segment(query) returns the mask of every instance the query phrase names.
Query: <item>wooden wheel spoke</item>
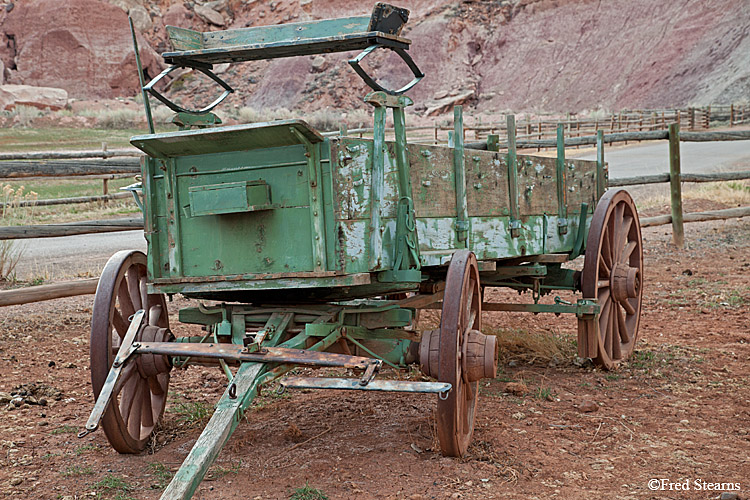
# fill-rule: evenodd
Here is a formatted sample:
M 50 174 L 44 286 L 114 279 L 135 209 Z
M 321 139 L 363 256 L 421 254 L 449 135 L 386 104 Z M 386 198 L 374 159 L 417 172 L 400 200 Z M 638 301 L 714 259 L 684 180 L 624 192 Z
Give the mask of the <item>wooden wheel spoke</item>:
M 466 299 L 465 314 L 466 323 L 465 324 L 462 333 L 468 332 L 473 326 L 477 316 L 477 311 L 472 308 L 473 300 L 475 291 L 476 283 L 473 279 L 471 279 L 469 285 L 468 295 Z
M 625 255 L 626 245 L 628 240 L 628 236 L 631 227 L 633 223 L 633 216 L 626 216 L 623 220 L 619 238 L 617 242 L 617 249 L 618 257 L 617 262 L 621 263 L 626 261 L 627 257 Z
M 601 262 L 603 263 L 606 270 L 606 275 L 603 277 L 608 277 L 611 271 L 613 259 L 612 256 L 611 243 L 608 235 L 612 233 L 606 225 L 604 231 L 604 235 L 602 241 L 602 246 L 600 251 L 601 255 Z M 601 275 L 601 269 L 599 274 Z
M 622 343 L 626 344 L 630 342 L 630 337 L 628 332 L 624 314 L 623 313 L 622 309 L 618 307 L 617 310 L 617 320 L 619 331 L 620 338 Z
M 157 397 L 165 394 L 164 389 L 157 375 L 152 377 L 148 378 L 148 381 L 150 392 Z
M 629 262 L 631 256 L 633 252 L 637 247 L 637 242 L 633 241 L 629 241 L 625 246 L 622 256 L 622 262 Z
M 135 394 L 132 405 L 127 415 L 127 426 L 129 434 L 136 439 L 141 439 L 142 410 L 145 397 L 151 397 L 147 390 L 147 385 L 143 379 L 139 377 L 136 384 L 135 390 Z
M 603 309 L 605 303 L 608 303 L 611 293 L 611 292 L 609 287 L 605 288 L 600 289 L 600 291 L 598 295 L 598 299 L 600 307 Z
M 636 314 L 636 310 L 630 302 L 631 299 L 627 299 L 621 302 L 621 303 L 628 315 L 632 315 Z
M 611 357 L 614 360 L 618 360 L 622 358 L 620 339 L 618 316 L 620 307 L 614 302 L 612 306 L 613 310 L 611 314 L 612 317 L 611 322 L 612 325 L 611 330 L 611 342 L 612 346 Z
M 598 280 L 597 283 L 597 288 L 599 289 L 606 288 L 610 286 L 610 281 L 608 280 Z
M 126 279 L 123 279 L 120 283 L 118 289 L 117 297 L 120 305 L 120 309 L 124 317 L 124 318 L 128 318 L 134 314 L 136 310 L 132 300 Z
M 126 364 L 121 372 L 120 376 L 113 388 L 113 399 L 117 396 L 132 377 L 134 373 L 137 373 L 136 367 L 135 363 L 131 362 Z
M 140 293 L 139 278 L 137 270 L 132 267 L 128 270 L 126 275 L 126 279 L 129 296 L 133 305 L 133 306 L 136 311 L 142 309 L 142 306 Z
M 123 338 L 125 335 L 130 324 L 124 319 L 122 315 L 118 309 L 114 309 L 112 323 L 116 332 L 120 338 Z
M 611 342 L 612 338 L 611 333 L 611 311 L 612 301 L 607 300 L 602 307 L 600 319 L 600 335 L 603 339 L 604 349 L 609 355 L 611 352 Z
M 149 314 L 151 306 L 147 289 L 146 269 L 138 265 L 136 274 L 138 287 L 138 297 L 141 303 L 141 308 L 145 310 L 145 324 L 150 325 L 150 321 Z
M 135 369 L 136 376 L 131 375 L 125 382 L 124 380 L 121 393 L 122 395 L 120 400 L 119 409 L 124 421 L 127 423 L 128 415 L 130 414 L 139 385 L 139 381 L 140 377 Z
M 149 428 L 153 427 L 155 423 L 154 420 L 152 401 L 152 395 L 149 389 L 149 385 L 144 381 L 143 400 L 143 404 L 141 412 L 141 422 L 144 428 Z

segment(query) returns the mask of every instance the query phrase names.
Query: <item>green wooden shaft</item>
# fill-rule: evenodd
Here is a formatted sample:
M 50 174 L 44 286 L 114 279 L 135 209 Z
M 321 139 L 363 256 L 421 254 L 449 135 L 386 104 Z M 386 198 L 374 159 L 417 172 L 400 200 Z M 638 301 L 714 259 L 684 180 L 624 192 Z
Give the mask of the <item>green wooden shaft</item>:
M 313 269 L 316 271 L 322 271 L 327 269 L 326 260 L 324 220 L 323 213 L 323 205 L 321 181 L 321 174 L 319 166 L 320 149 L 318 143 L 314 144 L 295 128 L 290 127 L 290 132 L 298 138 L 305 148 L 308 161 L 309 189 L 310 217 L 311 221 Z
M 510 233 L 512 238 L 517 238 L 520 234 L 519 206 L 518 191 L 518 172 L 516 142 L 516 127 L 514 115 L 506 115 L 508 140 L 508 148 L 507 159 L 509 187 L 510 223 Z
M 238 397 L 234 399 L 229 397 L 229 387 L 223 394 L 212 417 L 185 460 L 160 498 L 164 500 L 187 500 L 191 498 L 211 465 L 217 457 L 222 448 L 238 425 L 245 407 L 243 408 L 247 395 L 254 396 L 257 389 L 257 378 L 266 365 L 262 363 L 243 363 L 233 379 Z M 250 396 L 247 406 L 253 400 Z
M 381 221 L 381 202 L 383 197 L 384 181 L 384 158 L 385 138 L 386 112 L 387 108 L 383 107 L 374 107 L 373 153 L 372 164 L 370 230 L 370 269 L 380 269 L 382 266 L 382 244 Z
M 393 113 L 395 140 L 395 148 L 399 188 L 399 197 L 411 197 L 411 187 L 409 163 L 407 158 L 406 151 L 405 116 L 403 107 L 393 107 Z
M 607 183 L 606 167 L 604 157 L 604 130 L 598 130 L 596 139 L 597 153 L 597 165 L 596 184 L 597 200 L 603 196 L 606 189 Z
M 168 214 L 167 228 L 168 236 L 168 259 L 171 273 L 181 275 L 182 273 L 182 256 L 181 252 L 182 248 L 180 235 L 180 231 L 182 215 L 179 211 L 180 205 L 177 185 L 176 166 L 174 160 L 170 159 L 166 161 L 166 171 L 165 175 L 166 187 L 165 195 L 166 197 L 165 204 Z
M 497 134 L 488 134 L 487 139 L 487 150 L 496 152 L 499 151 L 499 135 Z
M 673 237 L 673 243 L 679 248 L 684 248 L 685 244 L 684 236 L 683 217 L 681 190 L 681 174 L 680 155 L 679 132 L 679 125 L 673 122 L 669 127 L 669 146 L 670 168 L 670 184 L 671 206 Z
M 558 209 L 559 219 L 558 230 L 561 235 L 567 233 L 567 203 L 566 190 L 565 165 L 564 124 L 557 124 L 557 153 L 556 164 Z
M 456 200 L 456 230 L 459 246 L 466 248 L 468 245 L 468 231 L 469 227 L 467 201 L 465 162 L 464 151 L 462 106 L 456 105 L 454 110 L 453 156 Z
M 155 130 L 150 105 L 150 103 L 147 92 L 144 90 L 145 84 L 144 76 L 138 46 L 136 34 L 133 21 L 131 17 L 129 17 L 129 23 L 133 40 L 136 62 L 143 101 L 144 103 L 145 112 L 150 133 L 154 135 Z

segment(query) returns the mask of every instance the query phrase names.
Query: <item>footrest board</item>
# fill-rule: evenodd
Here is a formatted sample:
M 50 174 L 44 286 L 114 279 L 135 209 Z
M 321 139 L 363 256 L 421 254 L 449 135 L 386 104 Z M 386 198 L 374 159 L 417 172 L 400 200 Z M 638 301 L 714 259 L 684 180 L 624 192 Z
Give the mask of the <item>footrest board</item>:
M 291 377 L 282 380 L 280 383 L 284 388 L 303 389 L 324 389 L 347 390 L 358 390 L 392 392 L 431 393 L 446 393 L 452 389 L 451 383 L 433 382 L 416 382 L 378 379 L 370 381 L 367 385 L 361 385 L 359 378 L 333 378 L 311 377 Z

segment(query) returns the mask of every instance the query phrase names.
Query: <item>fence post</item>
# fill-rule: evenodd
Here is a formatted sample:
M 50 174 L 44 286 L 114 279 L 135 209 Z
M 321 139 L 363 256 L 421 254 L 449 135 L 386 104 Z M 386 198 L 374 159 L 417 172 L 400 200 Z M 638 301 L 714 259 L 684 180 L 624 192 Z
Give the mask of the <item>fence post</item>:
M 675 123 L 669 124 L 669 143 L 670 177 L 671 211 L 673 235 L 673 244 L 679 248 L 684 248 L 685 244 L 684 239 L 683 214 L 682 208 L 681 189 L 680 145 L 679 132 L 679 125 Z
M 104 178 L 103 181 L 103 195 L 108 195 L 108 179 Z M 102 142 L 101 145 L 103 153 L 107 153 L 108 146 L 107 142 Z M 102 202 L 107 203 L 106 199 Z M 102 156 L 106 157 L 106 154 Z

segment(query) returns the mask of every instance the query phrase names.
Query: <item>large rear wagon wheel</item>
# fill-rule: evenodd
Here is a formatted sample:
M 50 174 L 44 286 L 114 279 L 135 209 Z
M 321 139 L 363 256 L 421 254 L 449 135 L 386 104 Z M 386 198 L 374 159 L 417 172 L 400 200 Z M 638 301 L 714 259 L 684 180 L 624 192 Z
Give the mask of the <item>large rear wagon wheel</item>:
M 608 190 L 597 205 L 591 224 L 587 241 L 582 280 L 583 298 L 597 298 L 600 308 L 595 363 L 610 370 L 631 355 L 638 337 L 643 285 L 643 251 L 639 219 L 634 202 L 626 190 Z
M 136 337 L 136 341 L 153 342 L 169 341 L 172 337 L 169 328 L 166 305 L 163 294 L 146 294 L 146 257 L 141 251 L 119 251 L 109 259 L 101 275 L 96 292 L 92 316 L 90 346 L 91 380 L 95 398 L 98 397 L 122 340 L 130 325 L 132 315 L 139 309 L 146 310 L 143 325 Z M 165 409 L 169 380 L 169 362 L 164 356 L 144 355 L 131 360 L 126 364 L 114 389 L 110 406 L 102 418 L 101 425 L 112 447 L 120 453 L 138 453 L 144 450 L 149 438 Z
M 437 411 L 437 430 L 442 453 L 447 456 L 461 457 L 465 454 L 471 441 L 474 427 L 476 406 L 478 398 L 478 381 L 470 381 L 465 363 L 461 363 L 467 352 L 468 335 L 471 330 L 481 331 L 481 294 L 477 261 L 475 255 L 466 249 L 454 253 L 447 274 L 442 310 L 439 342 L 438 381 L 451 383 L 452 388 L 445 399 L 439 397 Z

